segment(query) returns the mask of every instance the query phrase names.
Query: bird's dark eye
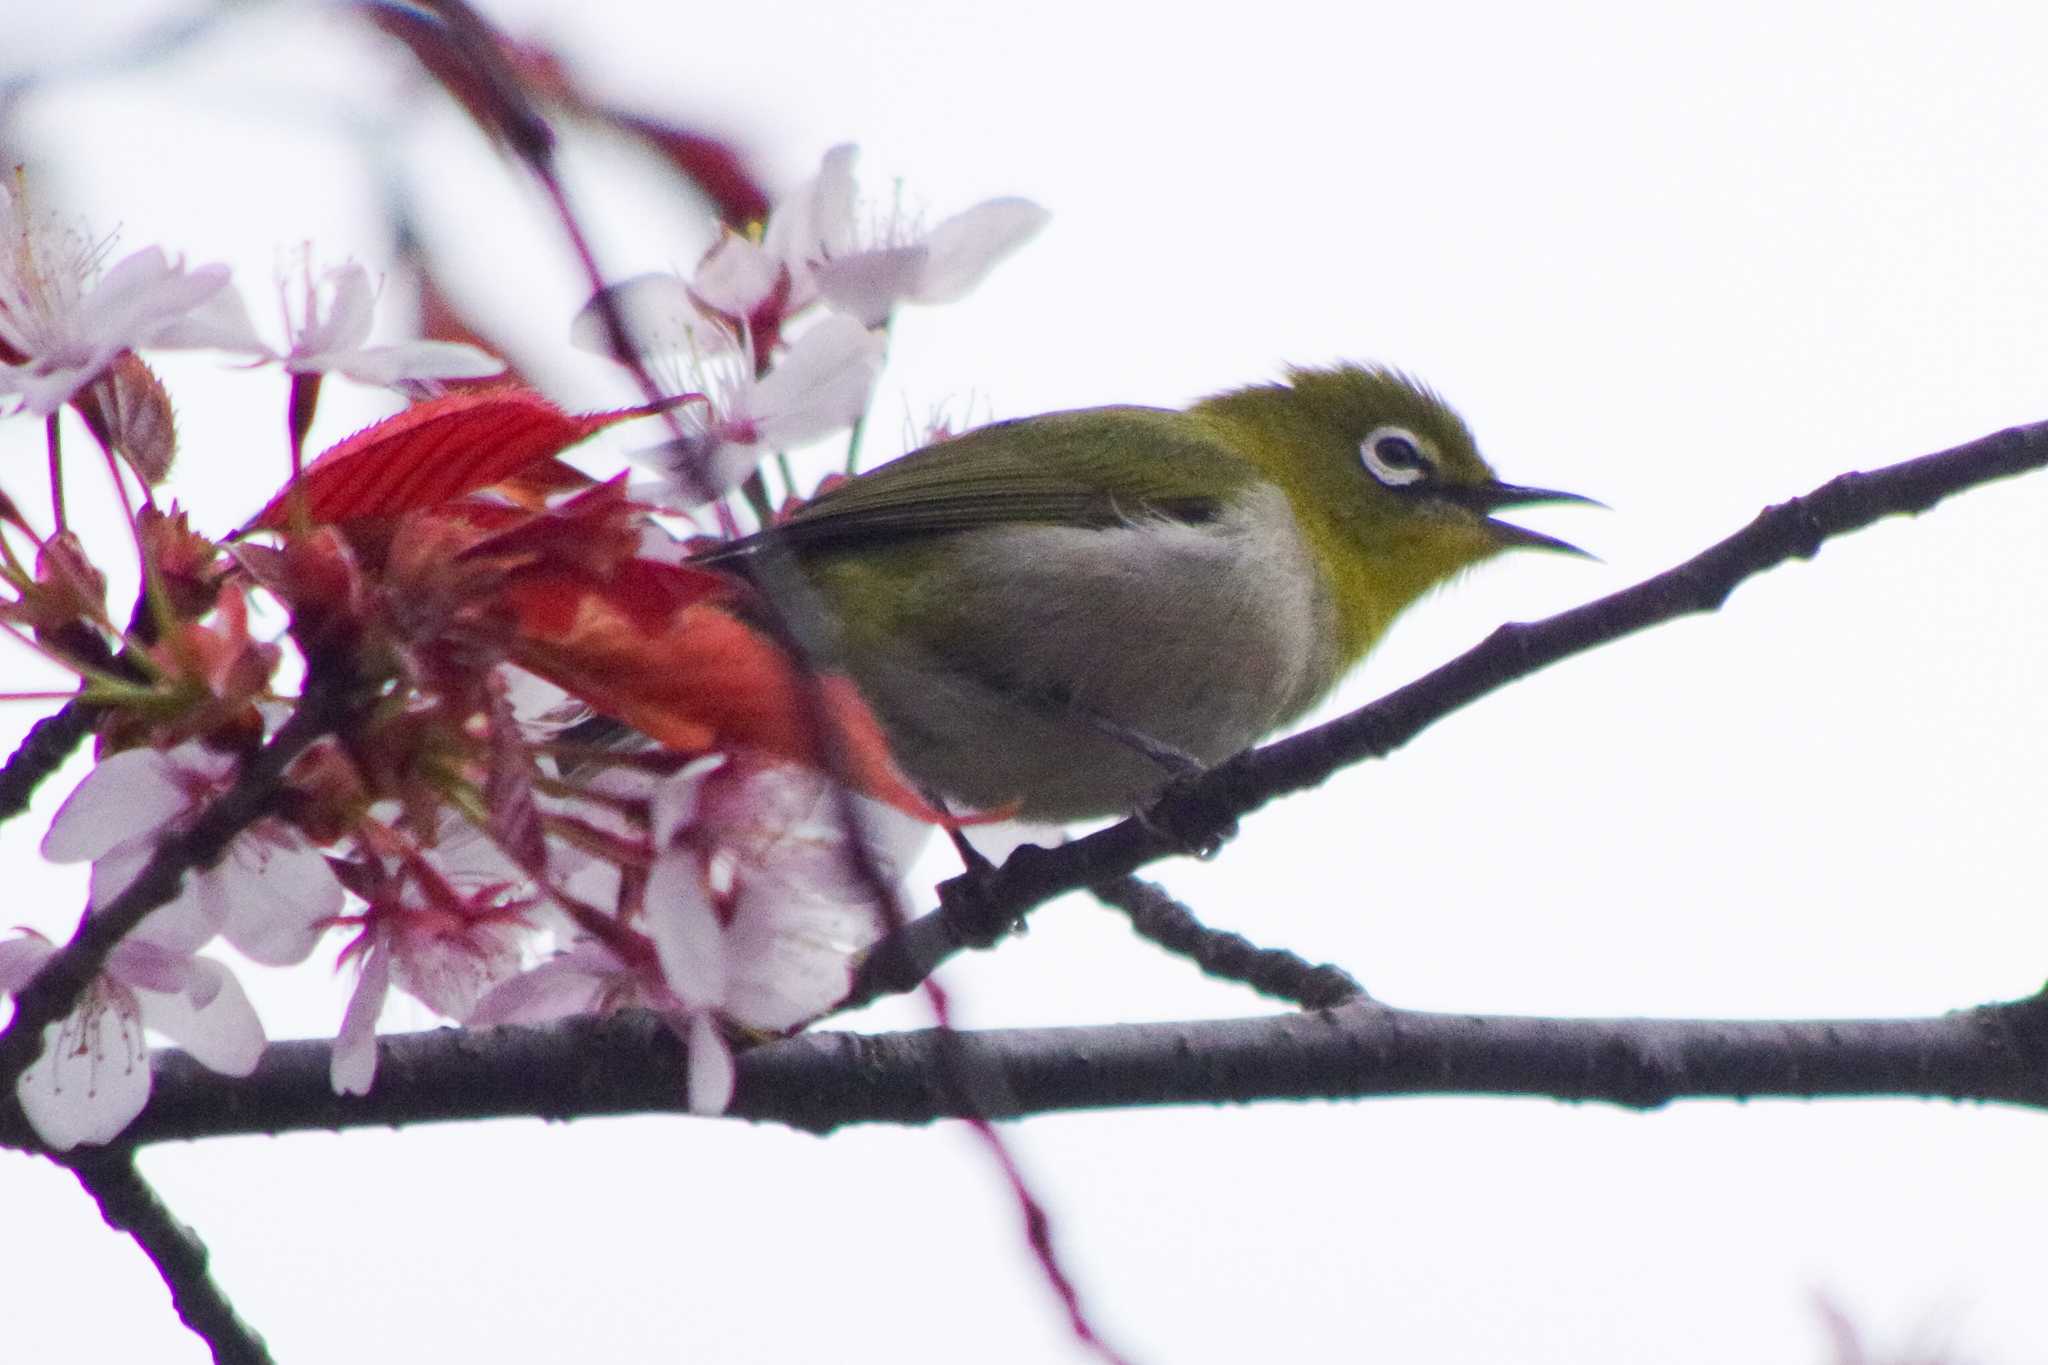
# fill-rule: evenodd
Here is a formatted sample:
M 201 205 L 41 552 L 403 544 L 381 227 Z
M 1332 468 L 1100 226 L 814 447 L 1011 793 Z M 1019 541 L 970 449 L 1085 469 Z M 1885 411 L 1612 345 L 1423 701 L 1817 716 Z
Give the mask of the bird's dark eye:
M 1387 427 L 1374 430 L 1361 442 L 1360 453 L 1368 472 L 1383 485 L 1393 487 L 1412 485 L 1427 478 L 1432 472 L 1429 460 L 1417 439 L 1405 429 Z

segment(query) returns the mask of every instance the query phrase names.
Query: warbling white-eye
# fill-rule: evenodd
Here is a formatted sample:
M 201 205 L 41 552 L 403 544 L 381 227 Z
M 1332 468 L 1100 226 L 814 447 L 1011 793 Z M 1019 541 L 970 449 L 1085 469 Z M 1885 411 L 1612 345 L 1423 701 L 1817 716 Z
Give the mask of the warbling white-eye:
M 1178 411 L 1119 405 L 997 422 L 909 454 L 827 491 L 781 524 L 701 557 L 752 579 L 821 667 L 847 671 L 875 710 L 904 769 L 939 796 L 980 809 L 1012 808 L 1027 818 L 1057 820 L 1130 813 L 1180 767 L 1215 764 L 1304 714 L 1362 659 L 1403 609 L 1449 577 L 1509 547 L 1579 552 L 1565 542 L 1491 518 L 1501 507 L 1589 499 L 1497 481 L 1461 418 L 1429 389 L 1392 370 L 1350 366 L 1290 370 L 1287 381 L 1227 391 Z

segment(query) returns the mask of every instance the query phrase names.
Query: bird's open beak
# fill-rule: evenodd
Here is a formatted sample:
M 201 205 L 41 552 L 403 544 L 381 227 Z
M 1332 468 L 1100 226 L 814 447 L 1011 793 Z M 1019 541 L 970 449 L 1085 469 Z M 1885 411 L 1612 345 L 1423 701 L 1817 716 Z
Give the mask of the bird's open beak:
M 1503 508 L 1558 503 L 1574 503 L 1605 508 L 1605 504 L 1586 496 L 1560 491 L 1494 482 L 1462 490 L 1461 502 L 1484 515 Z M 1596 560 L 1594 555 L 1566 541 L 1485 515 L 1483 525 L 1503 546 L 1545 549 Z

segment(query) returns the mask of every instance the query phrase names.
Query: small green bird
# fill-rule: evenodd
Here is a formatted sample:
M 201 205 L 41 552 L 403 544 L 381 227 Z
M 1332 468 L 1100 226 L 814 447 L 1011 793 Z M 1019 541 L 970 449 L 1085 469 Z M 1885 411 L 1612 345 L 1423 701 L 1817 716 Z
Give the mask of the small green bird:
M 1373 646 L 1401 611 L 1435 585 L 1502 550 L 1521 546 L 1583 554 L 1568 543 L 1491 518 L 1501 507 L 1591 499 L 1497 481 L 1461 418 L 1429 389 L 1393 370 L 1350 365 L 1289 371 L 1287 382 L 1249 386 L 1207 398 L 1182 411 L 1116 405 L 997 422 L 909 454 L 828 491 L 778 525 L 699 557 L 751 579 L 821 666 L 848 672 L 875 710 L 904 769 L 938 795 L 980 809 L 1012 807 L 1029 819 L 1062 820 L 1130 813 L 1178 769 L 1215 764 L 1308 712 Z

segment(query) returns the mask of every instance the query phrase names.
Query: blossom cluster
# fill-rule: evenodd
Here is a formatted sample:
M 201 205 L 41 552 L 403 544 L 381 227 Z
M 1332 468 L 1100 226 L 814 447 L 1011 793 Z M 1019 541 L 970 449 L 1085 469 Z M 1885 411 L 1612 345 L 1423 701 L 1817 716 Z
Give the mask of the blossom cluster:
M 305 267 L 284 290 L 282 342 L 265 341 L 224 265 L 191 265 L 153 246 L 106 265 L 107 246 L 39 211 L 22 184 L 0 187 L 0 415 L 44 420 L 51 439 L 50 519 L 39 528 L 23 488 L 0 492 L 0 629 L 79 675 L 98 760 L 58 811 L 41 845 L 50 861 L 91 864 L 87 916 L 113 916 L 127 931 L 14 1086 L 26 1116 L 53 1149 L 114 1140 L 148 1102 L 151 1032 L 231 1076 L 259 1066 L 266 1034 L 237 973 L 331 957 L 355 975 L 331 1055 L 335 1091 L 362 1095 L 375 1084 L 377 1024 L 392 991 L 472 1028 L 634 1007 L 660 1012 L 688 1045 L 688 1104 L 718 1112 L 732 1099 L 734 1044 L 798 1030 L 844 1001 L 860 954 L 889 927 L 894 884 L 935 815 L 897 769 L 859 695 L 748 624 L 744 584 L 690 562 L 656 516 L 715 506 L 727 532 L 742 524 L 726 495 L 746 483 L 759 516 L 762 459 L 858 427 L 880 375 L 889 320 L 900 306 L 957 300 L 1045 221 L 1028 200 L 994 199 L 925 230 L 861 216 L 849 147 L 833 148 L 817 175 L 745 232 L 729 228 L 689 276 L 648 274 L 601 291 L 567 329 L 651 385 L 649 403 L 607 413 L 565 413 L 468 337 L 372 343 L 377 287 L 365 266 Z M 161 499 L 176 442 L 170 397 L 141 354 L 161 348 L 212 349 L 291 376 L 280 494 L 231 536 L 209 537 Z M 118 615 L 107 601 L 109 574 L 68 526 L 57 429 L 77 419 L 105 452 L 132 526 L 138 602 Z M 325 376 L 393 388 L 409 406 L 307 461 L 301 452 Z M 594 432 L 631 420 L 666 423 L 666 438 L 639 457 L 654 481 L 597 478 L 558 457 Z M 0 992 L 18 997 L 65 948 L 26 928 L 0 940 Z M 164 866 L 225 799 L 250 812 L 210 863 Z

